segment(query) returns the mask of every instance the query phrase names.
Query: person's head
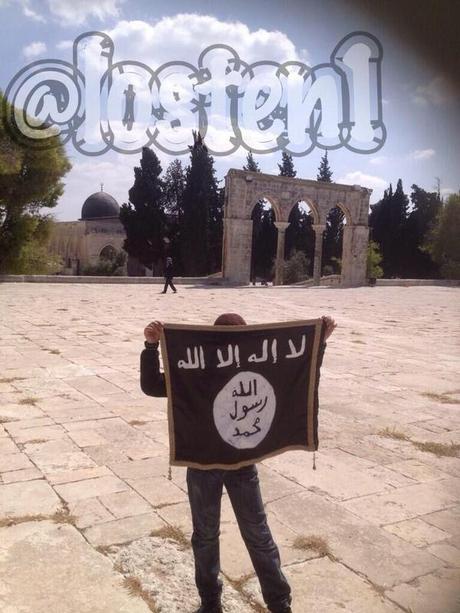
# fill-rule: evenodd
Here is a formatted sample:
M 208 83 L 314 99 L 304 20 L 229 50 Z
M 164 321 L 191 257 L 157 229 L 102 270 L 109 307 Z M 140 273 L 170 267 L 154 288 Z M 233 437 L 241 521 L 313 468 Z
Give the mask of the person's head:
M 235 313 L 225 313 L 218 316 L 213 325 L 246 325 L 245 321 L 239 314 Z
M 172 259 L 171 257 L 167 257 L 166 259 L 166 263 L 167 265 L 172 264 Z

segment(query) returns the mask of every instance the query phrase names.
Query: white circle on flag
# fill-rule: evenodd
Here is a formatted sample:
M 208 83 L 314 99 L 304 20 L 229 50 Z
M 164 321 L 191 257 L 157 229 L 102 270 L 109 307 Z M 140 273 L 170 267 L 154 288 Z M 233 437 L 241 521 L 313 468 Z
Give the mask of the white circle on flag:
M 270 429 L 276 411 L 276 399 L 273 387 L 262 375 L 252 372 L 244 371 L 234 376 L 220 391 L 215 398 L 213 406 L 213 415 L 215 424 L 220 436 L 225 442 L 238 449 L 254 448 L 262 442 Z

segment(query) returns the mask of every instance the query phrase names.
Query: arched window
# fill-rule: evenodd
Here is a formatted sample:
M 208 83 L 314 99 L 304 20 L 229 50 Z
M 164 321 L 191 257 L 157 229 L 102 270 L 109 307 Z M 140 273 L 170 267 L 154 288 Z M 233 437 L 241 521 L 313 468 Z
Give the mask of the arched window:
M 99 255 L 100 259 L 108 260 L 112 260 L 115 259 L 117 253 L 115 248 L 111 245 L 106 245 L 101 251 Z

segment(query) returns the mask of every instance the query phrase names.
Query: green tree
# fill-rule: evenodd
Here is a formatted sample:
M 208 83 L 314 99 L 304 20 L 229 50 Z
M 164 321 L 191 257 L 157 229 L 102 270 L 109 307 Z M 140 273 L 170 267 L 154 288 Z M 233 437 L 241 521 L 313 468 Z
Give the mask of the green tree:
M 247 155 L 247 162 L 245 166 L 243 166 L 243 170 L 247 171 L 256 172 L 261 172 L 258 164 L 254 159 L 252 152 L 251 150 Z
M 94 276 L 121 276 L 123 272 L 123 267 L 126 262 L 126 253 L 122 251 L 118 252 L 114 249 L 108 251 L 105 255 L 101 255 L 97 264 L 86 266 L 83 270 L 83 275 Z
M 174 159 L 169 165 L 165 173 L 164 178 L 165 209 L 167 218 L 166 245 L 165 251 L 172 256 L 174 263 L 174 269 L 176 274 L 183 272 L 182 257 L 180 242 L 181 238 L 180 232 L 183 215 L 183 197 L 186 179 L 185 171 L 180 160 Z
M 183 215 L 180 228 L 182 260 L 184 267 L 185 274 L 189 276 L 204 275 L 210 272 L 215 272 L 214 268 L 220 266 L 221 254 L 218 247 L 222 240 L 222 200 L 219 196 L 217 182 L 215 176 L 214 161 L 207 148 L 199 132 L 193 132 L 194 144 L 189 147 L 191 156 L 189 165 L 186 171 L 186 183 L 183 196 Z
M 11 128 L 7 129 L 8 118 L 15 109 L 6 101 L 0 91 L 0 104 L 2 108 L 2 116 L 0 122 L 0 272 L 6 273 L 21 269 L 25 264 L 26 245 L 30 241 L 34 242 L 34 247 L 29 247 L 29 253 L 37 252 L 38 246 L 43 243 L 46 223 L 45 217 L 41 212 L 43 208 L 54 208 L 63 192 L 63 184 L 61 180 L 71 167 L 59 137 L 54 135 L 42 140 L 38 150 L 37 142 L 12 132 Z M 28 266 L 32 265 L 35 257 L 30 257 Z
M 441 210 L 439 214 L 435 225 L 429 235 L 425 248 L 435 262 L 439 265 L 442 276 L 448 279 L 460 279 L 460 243 L 459 239 L 460 231 L 460 192 L 449 196 L 446 203 Z
M 266 248 L 267 238 L 266 233 L 262 232 L 264 227 L 263 222 L 266 211 L 265 201 L 261 199 L 256 202 L 251 213 L 251 220 L 253 221 L 252 232 L 252 246 L 250 272 L 250 279 L 254 282 L 257 276 L 261 277 L 265 275 L 264 266 L 264 256 Z M 246 165 L 243 166 L 243 170 L 260 173 L 261 171 L 259 165 L 254 159 L 252 152 L 248 151 Z
M 329 165 L 328 158 L 328 154 L 327 149 L 325 153 L 321 158 L 320 165 L 318 171 L 317 177 L 317 181 L 332 182 L 332 172 Z
M 279 170 L 279 176 L 296 177 L 297 173 L 294 167 L 292 156 L 288 153 L 283 151 L 282 154 L 282 160 L 281 164 L 278 164 Z
M 401 179 L 398 179 L 397 188 L 393 193 L 392 185 L 384 192 L 384 196 L 379 202 L 372 206 L 369 221 L 372 231 L 372 239 L 378 243 L 383 257 L 382 265 L 385 277 L 402 277 L 405 273 L 405 263 L 407 259 L 407 247 L 405 241 L 405 227 L 407 216 L 409 199 L 404 192 Z
M 62 257 L 50 251 L 49 246 L 51 236 L 55 222 L 50 215 L 32 215 L 24 214 L 20 220 L 26 229 L 28 237 L 27 241 L 23 242 L 19 251 L 13 262 L 11 262 L 8 272 L 11 274 L 36 274 L 51 275 L 59 272 L 62 268 Z
M 120 220 L 125 229 L 126 237 L 123 247 L 128 254 L 136 258 L 145 266 L 152 269 L 157 262 L 164 256 L 164 239 L 166 231 L 166 221 L 164 195 L 164 184 L 160 177 L 162 170 L 159 160 L 153 150 L 144 146 L 139 166 L 134 168 L 135 180 L 129 192 L 129 202 L 121 205 L 120 212 Z
M 433 261 L 430 254 L 424 247 L 428 237 L 435 225 L 442 208 L 442 202 L 439 191 L 439 186 L 437 192 L 428 192 L 414 184 L 412 187 L 412 192 L 410 197 L 412 205 L 411 210 L 407 217 L 403 233 L 406 246 L 405 276 L 417 278 L 437 278 L 439 275 L 439 267 L 437 263 Z
M 309 278 L 310 263 L 304 252 L 294 250 L 288 259 L 284 262 L 283 283 L 285 285 L 292 284 Z
M 336 206 L 329 211 L 326 221 L 326 227 L 323 240 L 323 250 L 322 265 L 325 270 L 340 274 L 340 265 L 342 253 L 343 240 L 344 214 L 340 208 Z M 327 149 L 323 156 L 322 156 L 318 170 L 317 181 L 328 183 L 332 183 L 332 171 L 329 164 Z
M 382 258 L 378 244 L 374 241 L 369 241 L 367 253 L 367 278 L 373 278 L 375 279 L 383 277 L 383 270 L 381 266 Z

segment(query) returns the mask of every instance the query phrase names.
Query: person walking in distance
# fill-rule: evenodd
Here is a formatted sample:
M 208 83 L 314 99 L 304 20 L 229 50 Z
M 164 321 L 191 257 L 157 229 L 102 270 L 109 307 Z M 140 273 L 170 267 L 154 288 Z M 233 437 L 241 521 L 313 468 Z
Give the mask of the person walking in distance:
M 193 526 L 192 545 L 195 562 L 195 581 L 201 600 L 201 607 L 194 613 L 223 613 L 221 602 L 222 582 L 219 577 L 220 569 L 219 542 L 221 502 L 223 487 L 227 490 L 241 533 L 260 583 L 264 600 L 271 613 L 291 613 L 291 588 L 281 568 L 279 551 L 269 528 L 260 490 L 257 469 L 254 464 L 233 470 L 187 468 L 187 486 Z M 154 321 L 144 328 L 145 348 L 141 353 L 140 382 L 142 391 L 149 396 L 163 397 L 167 396 L 164 374 L 159 370 L 159 343 L 162 327 L 162 322 Z M 214 325 L 246 325 L 244 319 L 237 313 L 224 313 L 215 320 Z M 337 326 L 332 318 L 323 316 L 326 328 L 324 339 L 325 341 Z M 325 347 L 324 341 L 320 355 L 321 362 Z
M 165 294 L 167 291 L 168 285 L 172 290 L 175 294 L 177 291 L 172 281 L 174 276 L 173 269 L 173 262 L 171 257 L 167 257 L 166 259 L 164 273 L 165 283 L 164 288 L 162 293 Z

